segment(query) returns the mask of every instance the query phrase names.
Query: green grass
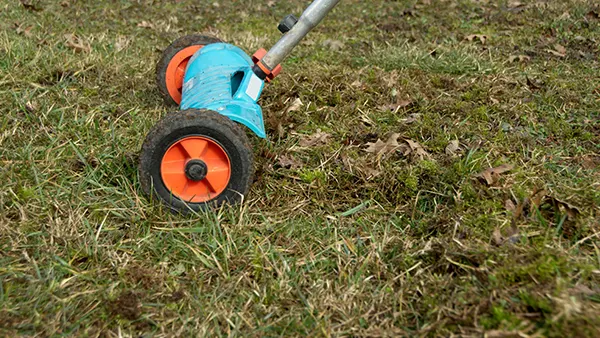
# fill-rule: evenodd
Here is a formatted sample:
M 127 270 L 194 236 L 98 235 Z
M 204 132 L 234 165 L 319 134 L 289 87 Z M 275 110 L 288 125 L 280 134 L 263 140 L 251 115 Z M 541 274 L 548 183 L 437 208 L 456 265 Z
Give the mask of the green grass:
M 175 216 L 141 194 L 137 174 L 137 157 L 147 131 L 170 110 L 163 106 L 154 84 L 154 67 L 162 49 L 181 35 L 198 32 L 215 35 L 252 53 L 277 41 L 276 21 L 292 12 L 299 14 L 306 1 L 247 2 L 181 1 L 0 1 L 0 201 L 0 335 L 7 336 L 215 336 L 442 336 L 523 335 L 595 337 L 600 336 L 600 43 L 599 7 L 591 1 L 521 1 L 520 8 L 508 1 L 344 1 L 284 64 L 284 73 L 266 89 L 261 102 L 266 116 L 269 141 L 254 139 L 256 178 L 245 205 L 190 217 Z M 395 153 L 381 157 L 365 152 L 366 145 L 393 133 L 420 143 L 431 156 L 425 159 Z M 475 176 L 483 170 L 507 163 L 515 166 L 490 187 Z M 300 148 L 298 140 L 319 130 L 332 134 L 327 143 Z M 446 145 L 457 138 L 461 147 L 455 156 L 445 154 Z M 323 44 L 327 39 L 340 41 L 344 46 L 337 52 Z M 297 97 L 305 104 L 298 110 L 282 114 Z M 84 46 L 77 52 L 66 35 L 74 34 Z M 471 34 L 487 35 L 486 43 L 464 40 Z M 279 163 L 284 155 L 298 164 L 288 169 Z M 564 58 L 550 52 L 559 44 L 567 49 Z M 547 197 L 537 203 L 534 192 L 545 188 Z M 409 100 L 395 112 L 385 107 Z

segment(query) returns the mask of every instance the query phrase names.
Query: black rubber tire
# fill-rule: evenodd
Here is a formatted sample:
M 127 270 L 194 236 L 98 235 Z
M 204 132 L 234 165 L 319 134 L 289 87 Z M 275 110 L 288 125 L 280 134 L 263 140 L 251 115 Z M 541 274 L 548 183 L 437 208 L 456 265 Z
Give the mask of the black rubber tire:
M 254 163 L 253 153 L 248 139 L 245 132 L 238 125 L 228 118 L 216 112 L 208 110 L 189 109 L 184 111 L 169 114 L 155 125 L 148 134 L 142 148 L 139 166 L 139 176 L 142 190 L 148 196 L 161 202 L 175 212 L 187 213 L 191 210 L 197 211 L 217 208 L 226 203 L 232 205 L 240 203 L 248 192 L 253 179 L 254 169 Z M 187 136 L 198 136 L 209 137 L 218 143 L 225 151 L 229 157 L 231 168 L 231 178 L 225 191 L 208 202 L 198 203 L 188 203 L 171 194 L 163 182 L 160 170 L 162 159 L 167 150 L 177 141 Z
M 172 58 L 180 51 L 188 47 L 196 45 L 209 45 L 209 44 L 222 42 L 220 39 L 213 37 L 201 35 L 186 35 L 176 40 L 164 50 L 159 61 L 158 62 L 156 68 L 156 80 L 159 91 L 165 103 L 169 106 L 176 106 L 178 105 L 169 94 L 166 83 L 166 74 L 167 68 Z

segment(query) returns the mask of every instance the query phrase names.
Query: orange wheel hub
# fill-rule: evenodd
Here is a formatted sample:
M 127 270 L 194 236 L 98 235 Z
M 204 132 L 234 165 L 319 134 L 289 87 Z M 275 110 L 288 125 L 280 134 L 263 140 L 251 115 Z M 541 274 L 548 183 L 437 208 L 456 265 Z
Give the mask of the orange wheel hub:
M 229 157 L 223 148 L 215 141 L 209 138 L 198 136 L 190 136 L 175 142 L 167 151 L 163 157 L 161 164 L 161 176 L 164 184 L 171 193 L 184 201 L 192 203 L 200 203 L 207 202 L 217 197 L 225 190 L 229 183 L 231 175 L 231 167 Z
M 196 45 L 185 48 L 177 53 L 170 61 L 167 67 L 165 79 L 168 92 L 174 101 L 179 104 L 181 102 L 182 94 L 183 81 L 187 65 L 191 57 L 204 46 L 202 45 Z

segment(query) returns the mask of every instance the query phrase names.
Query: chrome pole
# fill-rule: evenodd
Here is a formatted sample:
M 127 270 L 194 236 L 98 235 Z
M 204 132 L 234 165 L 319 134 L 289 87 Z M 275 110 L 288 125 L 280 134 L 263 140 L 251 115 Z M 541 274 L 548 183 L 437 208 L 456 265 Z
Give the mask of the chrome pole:
M 330 11 L 338 4 L 340 0 L 315 0 L 303 13 L 298 21 L 289 32 L 286 33 L 267 53 L 262 59 L 262 63 L 268 68 L 272 70 L 284 60 L 308 33 L 317 26 Z

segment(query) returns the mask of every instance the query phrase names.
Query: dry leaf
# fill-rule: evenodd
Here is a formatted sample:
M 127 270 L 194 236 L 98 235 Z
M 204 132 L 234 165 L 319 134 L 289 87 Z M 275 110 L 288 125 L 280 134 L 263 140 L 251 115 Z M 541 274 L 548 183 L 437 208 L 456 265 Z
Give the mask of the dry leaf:
M 533 80 L 528 77 L 526 77 L 526 79 L 528 87 L 535 90 L 536 89 L 540 89 L 542 88 L 542 84 L 535 83 L 537 82 Z
M 393 133 L 395 134 L 391 134 L 385 142 L 379 139 L 374 143 L 368 142 L 365 151 L 369 153 L 373 153 L 379 155 L 384 155 L 398 151 L 405 156 L 410 155 L 421 160 L 431 155 L 417 142 L 407 139 L 402 140 L 399 144 L 398 140 L 401 134 Z
M 300 146 L 305 147 L 309 147 L 328 143 L 328 139 L 331 135 L 327 133 L 326 133 L 319 130 L 314 134 L 309 136 L 303 136 L 299 142 Z
M 571 16 L 569 12 L 567 12 L 569 11 L 565 12 L 558 18 L 561 20 L 566 20 L 571 18 Z
M 508 164 L 504 164 L 495 168 L 489 168 L 477 175 L 475 176 L 478 178 L 483 179 L 488 186 L 490 186 L 498 182 L 499 179 L 501 174 L 505 173 L 513 169 L 515 167 L 512 165 Z
M 380 175 L 381 173 L 382 172 L 370 166 L 366 165 L 358 167 L 358 170 L 365 175 L 365 179 L 368 180 L 372 179 Z
M 520 7 L 524 5 L 522 2 L 513 0 L 514 1 L 509 1 L 508 6 L 508 8 L 515 8 Z
M 533 208 L 534 207 L 538 208 L 541 206 L 543 198 L 546 196 L 547 192 L 546 190 L 536 188 L 532 193 L 530 199 L 531 205 L 529 205 Z
M 406 124 L 410 124 L 415 122 L 420 118 L 421 114 L 417 113 L 412 113 L 414 114 L 411 114 L 407 117 L 400 121 Z
M 518 242 L 520 238 L 519 230 L 518 227 L 513 224 L 506 232 L 506 234 L 503 234 L 502 231 L 498 228 L 495 229 L 492 235 L 492 240 L 496 246 L 500 246 L 506 243 L 514 244 Z
M 399 149 L 401 147 L 398 143 L 398 139 L 400 136 L 400 134 L 394 133 L 388 137 L 388 140 L 384 142 L 379 138 L 374 144 L 370 142 L 365 145 L 367 145 L 366 152 L 381 155 L 389 154 Z
M 459 141 L 458 140 L 454 140 L 450 142 L 445 149 L 445 153 L 450 156 L 454 156 L 459 149 L 460 147 Z
M 563 208 L 570 221 L 571 220 L 574 220 L 581 212 L 579 208 L 559 199 L 549 195 L 549 192 L 543 189 L 537 189 L 532 193 L 531 200 L 531 208 L 530 213 L 535 208 L 539 210 L 544 205 L 548 204 L 553 208 L 555 212 L 560 212 Z
M 127 47 L 131 41 L 124 36 L 118 36 L 116 40 L 114 46 L 116 51 L 121 51 Z
M 344 44 L 341 41 L 328 39 L 323 42 L 323 46 L 327 47 L 333 51 L 338 51 L 344 48 Z
M 408 100 L 401 100 L 399 102 L 387 105 L 380 106 L 379 109 L 383 111 L 387 111 L 396 112 L 400 109 L 408 106 L 412 104 L 412 101 Z
M 31 114 L 36 112 L 37 110 L 37 105 L 29 101 L 27 103 L 26 101 L 25 107 L 26 111 Z
M 567 51 L 565 47 L 559 44 L 557 44 L 554 46 L 554 50 L 546 50 L 550 53 L 556 56 L 561 57 L 565 57 L 567 53 Z
M 270 7 L 274 7 L 276 5 L 276 1 L 269 1 L 268 3 L 267 1 L 267 6 Z
M 42 8 L 37 6 L 32 0 L 20 0 L 20 2 L 25 9 L 32 11 L 41 11 Z
M 33 28 L 33 26 L 30 26 L 23 28 L 24 24 L 18 25 L 15 22 L 16 29 L 16 33 L 20 35 L 25 35 L 23 36 L 29 37 L 32 35 L 31 31 Z
M 427 157 L 430 157 L 430 154 L 417 142 L 408 139 L 404 140 L 409 146 L 411 151 L 410 153 L 415 156 L 422 160 Z M 408 155 L 405 152 L 404 156 Z
M 344 167 L 348 172 L 353 173 L 354 163 L 355 165 L 355 160 L 344 153 L 343 152 L 340 156 L 341 159 Z
M 492 235 L 492 239 L 495 245 L 498 246 L 502 245 L 504 242 L 504 238 L 499 228 L 495 229 Z
M 520 62 L 525 62 L 530 61 L 531 58 L 529 56 L 523 55 L 514 55 L 509 57 L 509 62 L 512 63 L 518 60 Z
M 283 138 L 285 135 L 285 129 L 280 121 L 277 125 L 277 131 L 279 138 Z
M 350 86 L 353 87 L 358 88 L 362 88 L 363 86 L 362 82 L 359 80 L 354 81 Z
M 341 161 L 342 159 L 343 166 L 349 173 L 353 174 L 355 168 L 363 175 L 365 180 L 369 180 L 378 176 L 381 174 L 381 171 L 374 168 L 370 165 L 364 161 L 359 160 L 359 161 L 356 160 L 343 153 L 340 155 Z
M 600 11 L 592 10 L 590 10 L 586 15 L 587 18 L 592 19 L 600 19 Z
M 517 208 L 512 200 L 508 199 L 507 201 L 506 199 L 504 206 L 506 210 L 514 213 L 516 211 L 516 207 Z
M 469 35 L 465 37 L 465 40 L 472 42 L 476 39 L 478 39 L 482 44 L 486 44 L 488 37 L 489 36 L 478 34 L 472 34 L 474 35 Z
M 143 21 L 139 23 L 138 22 L 137 27 L 143 28 L 154 29 L 154 25 L 152 23 L 145 21 Z
M 303 106 L 303 104 L 300 98 L 296 98 L 292 103 L 286 110 L 286 113 L 297 111 Z
M 302 163 L 294 158 L 292 155 L 283 155 L 279 156 L 278 161 L 279 165 L 284 168 L 294 170 L 302 167 Z
M 65 34 L 64 36 L 66 40 L 66 41 L 65 45 L 70 48 L 76 51 L 77 52 L 83 52 L 88 53 L 92 50 L 91 49 L 90 45 L 82 40 L 82 39 L 78 37 L 73 34 Z

